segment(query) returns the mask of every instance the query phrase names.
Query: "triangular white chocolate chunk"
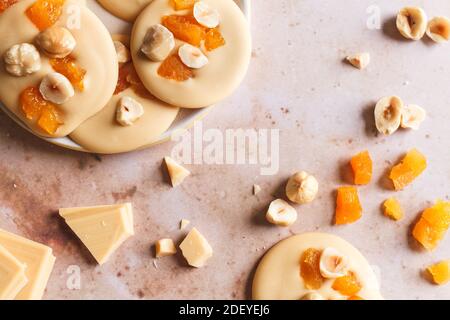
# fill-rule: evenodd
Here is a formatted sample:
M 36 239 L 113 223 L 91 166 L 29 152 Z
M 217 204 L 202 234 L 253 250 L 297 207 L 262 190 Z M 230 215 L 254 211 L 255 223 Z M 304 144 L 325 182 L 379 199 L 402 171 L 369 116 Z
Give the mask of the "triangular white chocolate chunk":
M 127 239 L 134 234 L 132 208 L 130 203 L 125 204 L 79 208 L 72 208 L 60 209 L 60 215 L 64 218 L 66 222 L 92 254 L 99 264 L 105 263 L 116 249 Z

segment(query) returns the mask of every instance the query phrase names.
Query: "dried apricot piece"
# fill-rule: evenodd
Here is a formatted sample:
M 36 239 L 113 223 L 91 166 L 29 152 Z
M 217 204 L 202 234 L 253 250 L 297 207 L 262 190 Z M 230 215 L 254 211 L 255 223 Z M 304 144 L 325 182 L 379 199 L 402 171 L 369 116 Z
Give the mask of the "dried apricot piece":
M 413 235 L 416 240 L 420 243 L 428 250 L 432 250 L 436 248 L 439 243 L 444 237 L 447 231 L 450 226 L 450 202 L 439 201 L 432 207 L 428 208 L 423 212 L 421 217 L 414 227 L 413 231 Z
M 217 27 L 213 29 L 211 29 L 206 33 L 205 40 L 205 46 L 206 50 L 211 51 L 225 45 L 225 40 Z
M 194 76 L 192 69 L 184 65 L 181 60 L 177 54 L 171 55 L 163 61 L 158 69 L 158 74 L 164 78 L 179 81 L 185 81 Z
M 37 123 L 39 127 L 40 128 L 45 132 L 49 134 L 54 134 L 57 130 L 60 125 L 56 111 L 55 107 L 49 105 L 42 110 L 41 114 Z
M 427 270 L 430 275 L 433 282 L 438 285 L 442 285 L 450 281 L 450 260 L 445 260 L 447 261 L 442 261 L 436 264 L 432 265 L 427 268 Z
M 333 283 L 332 288 L 340 293 L 345 296 L 354 296 L 360 291 L 362 287 L 354 273 L 350 271 L 348 274 L 342 277 L 337 278 Z
M 21 105 L 22 110 L 27 119 L 34 120 L 38 118 L 43 108 L 47 105 L 47 101 L 44 100 L 37 87 L 29 87 L 22 91 L 19 98 Z
M 383 203 L 384 213 L 385 216 L 397 221 L 403 218 L 404 214 L 403 210 L 398 200 L 394 198 L 389 198 Z
M 26 10 L 26 14 L 28 17 L 39 30 L 42 31 L 46 29 L 55 24 L 61 15 L 63 7 L 65 0 L 38 0 Z
M 357 185 L 366 185 L 370 183 L 372 177 L 372 173 L 373 167 L 372 160 L 368 151 L 364 151 L 356 155 L 351 159 L 350 163 L 353 171 L 354 177 L 354 183 Z
M 348 300 L 365 300 L 361 297 L 356 295 L 354 296 L 352 296 L 347 299 Z
M 19 1 L 17 0 L 0 0 L 0 13 L 4 12 L 7 9 Z
M 75 61 L 76 60 L 69 56 L 64 58 L 58 59 L 50 59 L 50 63 L 52 67 L 56 72 L 60 73 L 66 77 L 70 81 L 74 87 L 80 91 L 84 91 L 84 79 L 86 71 L 77 65 Z
M 302 254 L 300 264 L 300 274 L 303 279 L 306 289 L 312 290 L 314 289 L 318 289 L 323 285 L 324 279 L 320 272 L 320 259 L 322 251 L 313 248 L 309 248 Z
M 390 173 L 389 177 L 393 182 L 395 190 L 401 190 L 414 181 L 427 167 L 427 161 L 424 155 L 420 153 L 417 149 L 412 149 L 414 150 L 409 151 L 399 164 L 393 167 Z
M 115 95 L 116 95 L 129 88 L 133 86 L 133 89 L 138 89 L 139 93 L 141 90 L 142 84 L 140 80 L 134 67 L 133 63 L 124 63 L 126 64 L 122 64 L 119 68 L 119 75 L 118 80 L 114 94 Z
M 192 9 L 194 6 L 195 2 L 199 1 L 197 0 L 172 0 L 175 8 L 175 10 L 181 10 Z
M 336 215 L 335 217 L 337 225 L 347 224 L 352 223 L 360 219 L 362 215 L 362 209 L 356 188 L 350 186 L 348 187 L 342 187 L 338 188 L 337 195 Z
M 180 40 L 188 43 L 195 46 L 199 47 L 201 43 L 205 38 L 206 34 L 206 29 L 197 23 L 193 17 L 189 15 L 186 16 L 172 15 L 162 17 L 162 24 L 173 33 L 174 37 Z
M 43 98 L 37 87 L 29 87 L 24 90 L 20 95 L 19 100 L 20 98 L 21 107 L 27 119 L 32 120 L 37 120 L 37 125 L 45 132 L 49 134 L 54 134 L 60 125 L 62 123 L 58 120 L 57 107 Z

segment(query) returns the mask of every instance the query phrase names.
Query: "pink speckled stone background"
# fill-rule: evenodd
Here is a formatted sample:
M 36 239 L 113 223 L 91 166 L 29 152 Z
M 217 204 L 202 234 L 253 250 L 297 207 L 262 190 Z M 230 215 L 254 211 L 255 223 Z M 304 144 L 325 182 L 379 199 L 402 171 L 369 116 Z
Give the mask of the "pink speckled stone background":
M 100 156 L 73 152 L 46 143 L 20 128 L 4 114 L 0 114 L 0 227 L 51 246 L 57 259 L 45 296 L 50 299 L 249 299 L 252 275 L 259 260 L 267 249 L 280 240 L 293 234 L 316 230 L 340 235 L 354 244 L 380 272 L 382 294 L 388 299 L 450 299 L 450 285 L 438 287 L 428 283 L 420 273 L 427 265 L 450 257 L 450 235 L 444 239 L 436 251 L 429 253 L 419 249 L 410 236 L 411 227 L 421 211 L 439 198 L 449 200 L 450 158 L 450 95 L 448 89 L 450 81 L 449 46 L 434 44 L 427 40 L 415 42 L 404 41 L 396 31 L 393 20 L 397 10 L 406 3 L 422 6 L 429 15 L 450 15 L 450 2 L 445 0 L 409 1 L 253 0 L 252 32 L 254 41 L 253 56 L 247 78 L 233 96 L 219 104 L 203 122 L 203 128 L 280 128 L 280 172 L 272 177 L 260 176 L 258 165 L 188 165 L 193 174 L 180 188 L 171 189 L 161 169 L 161 159 L 170 153 L 174 144 L 168 143 L 146 150 L 122 155 Z M 107 204 L 125 201 L 133 202 L 136 235 L 125 243 L 105 266 L 97 266 L 89 254 L 56 214 L 59 207 Z M 374 182 L 359 190 L 364 209 L 363 218 L 355 224 L 343 227 L 333 226 L 334 192 L 337 187 L 348 182 L 348 158 L 364 149 L 369 149 L 375 162 Z M 276 228 L 264 222 L 264 212 L 270 201 L 280 194 L 289 175 L 300 168 L 313 173 L 320 182 L 320 195 L 314 203 L 298 207 L 299 219 L 291 228 Z M 384 177 L 387 169 L 412 147 L 416 147 L 429 157 L 429 169 L 406 190 L 396 194 L 406 210 L 406 217 L 397 223 L 385 218 L 380 211 L 381 201 L 394 194 L 386 186 Z M 390 137 L 377 136 L 374 129 L 372 112 L 374 104 L 381 97 L 393 94 L 401 96 L 406 102 L 419 104 L 428 110 L 429 117 L 418 132 L 401 131 Z M 152 245 L 161 237 L 173 237 L 178 243 L 186 233 L 177 227 L 182 218 L 189 219 L 207 238 L 214 249 L 214 256 L 202 270 L 188 268 L 181 255 L 160 259 L 154 267 Z M 358 51 L 370 51 L 373 61 L 367 70 L 359 71 L 341 62 L 345 56 Z M 366 9 L 373 3 L 381 9 L 383 25 L 382 30 L 368 30 Z M 66 286 L 68 265 L 78 265 L 81 269 L 81 290 L 69 290 Z M 254 182 L 260 184 L 263 190 L 256 196 L 251 195 Z

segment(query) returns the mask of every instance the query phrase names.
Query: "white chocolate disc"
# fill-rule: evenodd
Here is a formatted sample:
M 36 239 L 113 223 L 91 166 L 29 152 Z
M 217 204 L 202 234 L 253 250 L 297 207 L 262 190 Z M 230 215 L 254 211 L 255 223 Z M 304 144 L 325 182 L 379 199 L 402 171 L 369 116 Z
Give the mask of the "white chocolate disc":
M 104 108 L 98 113 L 80 125 L 70 136 L 70 138 L 91 152 L 109 154 L 126 152 L 134 150 L 158 140 L 163 133 L 168 129 L 178 115 L 180 109 L 169 105 L 153 97 L 146 91 L 144 92 L 145 96 L 137 94 L 131 87 L 113 96 Z M 144 115 L 130 126 L 121 126 L 116 120 L 116 114 L 117 106 L 122 97 L 131 97 L 142 105 L 144 109 Z M 129 46 L 129 37 L 122 35 L 113 35 L 113 40 L 121 41 L 125 46 Z
M 311 291 L 305 288 L 304 282 L 300 274 L 300 263 L 301 257 L 304 251 L 310 248 L 321 250 L 332 247 L 348 258 L 349 265 L 349 269 L 355 273 L 363 288 L 356 294 L 362 298 L 368 300 L 383 299 L 379 290 L 379 284 L 373 270 L 367 261 L 358 250 L 346 241 L 334 235 L 322 233 L 305 233 L 307 234 L 296 235 L 281 241 L 269 250 L 258 265 L 253 281 L 252 294 L 253 299 L 258 300 L 298 300 Z M 325 279 L 321 288 L 314 291 L 322 295 L 325 300 L 348 299 L 338 292 L 332 289 L 333 279 Z
M 131 43 L 131 51 L 136 70 L 147 89 L 156 97 L 172 105 L 188 108 L 199 108 L 208 106 L 216 103 L 232 94 L 242 81 L 246 73 L 251 55 L 251 38 L 248 24 L 246 18 L 234 1 L 212 0 L 203 0 L 210 6 L 218 11 L 220 15 L 220 31 L 225 40 L 225 45 L 209 52 L 205 53 L 210 62 L 201 69 L 194 70 L 194 77 L 186 81 L 176 81 L 164 78 L 158 75 L 157 71 L 162 62 L 151 62 L 140 50 L 148 28 L 156 24 L 160 24 L 163 16 L 176 14 L 185 15 L 191 12 L 191 10 L 175 11 L 169 0 L 154 0 L 137 18 L 133 29 Z M 175 51 L 184 43 L 177 40 Z
M 105 9 L 115 16 L 127 21 L 133 22 L 136 18 L 147 5 L 154 0 L 97 0 Z
M 75 58 L 76 64 L 86 71 L 84 82 L 84 92 L 75 91 L 75 95 L 66 102 L 58 106 L 63 123 L 52 137 L 62 137 L 69 134 L 84 121 L 102 109 L 106 104 L 114 92 L 118 75 L 118 64 L 114 46 L 108 31 L 101 21 L 85 6 L 85 1 L 73 0 L 67 0 L 64 6 L 62 15 L 55 25 L 64 26 L 70 30 L 76 40 L 77 44 L 71 56 Z M 22 110 L 19 97 L 21 92 L 28 87 L 33 86 L 38 87 L 43 77 L 53 71 L 48 58 L 41 52 L 42 67 L 37 73 L 24 77 L 15 77 L 6 72 L 3 59 L 0 59 L 0 99 L 6 107 L 10 110 L 32 130 L 39 135 L 51 137 L 37 126 L 36 122 L 27 120 Z M 12 46 L 21 43 L 33 43 L 39 31 L 25 14 L 26 9 L 33 4 L 35 0 L 22 0 L 0 15 L 0 57 Z

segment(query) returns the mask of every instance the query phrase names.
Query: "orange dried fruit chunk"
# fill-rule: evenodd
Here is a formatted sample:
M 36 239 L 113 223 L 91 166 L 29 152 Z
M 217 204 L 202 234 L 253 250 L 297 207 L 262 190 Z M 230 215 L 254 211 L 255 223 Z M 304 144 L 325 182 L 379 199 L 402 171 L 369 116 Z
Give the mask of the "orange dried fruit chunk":
M 188 43 L 195 46 L 199 47 L 201 43 L 205 38 L 206 34 L 206 29 L 198 24 L 192 16 L 169 15 L 162 18 L 162 24 L 173 33 L 175 38 Z
M 217 27 L 213 29 L 211 29 L 206 33 L 205 40 L 205 46 L 206 50 L 211 51 L 225 45 L 225 40 Z
M 345 296 L 355 296 L 361 289 L 362 288 L 356 276 L 353 272 L 349 272 L 348 274 L 342 277 L 337 278 L 332 284 L 332 288 L 340 293 Z
M 439 201 L 432 207 L 428 208 L 423 212 L 421 217 L 414 227 L 413 231 L 413 235 L 416 240 L 420 243 L 428 250 L 432 250 L 436 248 L 439 243 L 444 237 L 446 233 L 450 226 L 450 202 Z
M 37 87 L 30 87 L 22 91 L 20 95 L 20 101 L 22 110 L 27 119 L 34 120 L 38 118 L 41 113 L 42 109 L 46 106 L 48 102 L 44 100 Z
M 373 165 L 372 160 L 368 151 L 364 151 L 356 155 L 351 159 L 350 163 L 353 171 L 354 177 L 354 183 L 357 185 L 366 185 L 370 183 L 372 177 Z
M 4 12 L 7 9 L 19 1 L 17 0 L 0 0 L 0 13 Z
M 84 79 L 86 71 L 78 66 L 73 58 L 69 57 L 58 59 L 50 59 L 50 63 L 53 69 L 57 72 L 63 75 L 71 82 L 74 87 L 80 91 L 84 91 Z
M 177 54 L 171 55 L 163 61 L 158 69 L 158 74 L 164 78 L 179 81 L 185 81 L 193 77 L 193 70 L 183 64 L 181 60 Z
M 319 250 L 313 248 L 309 248 L 302 254 L 300 264 L 300 274 L 304 282 L 306 289 L 312 290 L 318 289 L 323 285 L 324 279 L 320 272 L 320 259 L 322 252 Z
M 38 0 L 26 10 L 26 14 L 28 17 L 39 30 L 42 31 L 54 25 L 61 15 L 63 7 L 65 0 Z
M 428 267 L 427 270 L 430 275 L 431 279 L 434 283 L 438 285 L 442 285 L 450 281 L 450 260 L 445 260 L 447 261 L 442 261 L 438 263 Z
M 389 177 L 392 181 L 396 190 L 401 190 L 414 181 L 427 167 L 427 161 L 424 155 L 420 153 L 417 149 L 413 149 L 407 153 L 407 154 L 399 164 L 393 167 L 390 173 Z
M 347 224 L 352 223 L 360 219 L 362 215 L 362 209 L 356 188 L 351 186 L 347 187 L 342 187 L 338 188 L 337 195 L 337 200 L 335 216 L 337 226 L 338 225 Z
M 182 10 L 189 9 L 193 8 L 194 4 L 199 0 L 172 0 L 175 8 L 175 10 Z
M 354 296 L 352 296 L 347 299 L 348 300 L 365 300 L 361 297 L 356 295 Z
M 384 213 L 385 216 L 397 221 L 403 218 L 404 214 L 403 210 L 398 200 L 394 198 L 389 198 L 383 203 Z
M 22 109 L 27 119 L 32 120 L 37 120 L 37 125 L 45 132 L 49 134 L 54 134 L 57 130 L 61 123 L 58 119 L 57 111 L 57 107 L 43 98 L 37 87 L 29 87 L 24 90 L 20 95 L 20 101 Z
M 142 84 L 138 76 L 134 67 L 133 63 L 124 63 L 126 64 L 122 64 L 119 68 L 119 75 L 118 80 L 114 94 L 118 94 L 132 86 L 140 92 L 141 92 L 142 88 Z
M 55 133 L 60 125 L 57 115 L 55 106 L 48 106 L 42 110 L 41 114 L 37 123 L 39 127 L 40 128 L 44 131 L 49 134 L 55 134 Z

